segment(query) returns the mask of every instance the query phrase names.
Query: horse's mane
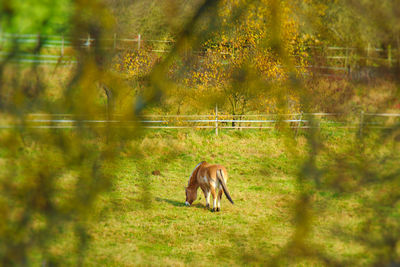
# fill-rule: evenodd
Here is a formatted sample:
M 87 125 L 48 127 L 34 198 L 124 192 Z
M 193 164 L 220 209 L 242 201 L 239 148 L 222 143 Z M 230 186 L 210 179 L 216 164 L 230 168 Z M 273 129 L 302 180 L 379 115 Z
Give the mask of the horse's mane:
M 191 183 L 195 182 L 195 177 L 197 177 L 197 174 L 201 166 L 205 163 L 207 162 L 205 161 L 201 161 L 203 162 L 198 163 L 192 172 L 191 176 L 190 177 L 188 182 L 188 186 L 190 186 Z

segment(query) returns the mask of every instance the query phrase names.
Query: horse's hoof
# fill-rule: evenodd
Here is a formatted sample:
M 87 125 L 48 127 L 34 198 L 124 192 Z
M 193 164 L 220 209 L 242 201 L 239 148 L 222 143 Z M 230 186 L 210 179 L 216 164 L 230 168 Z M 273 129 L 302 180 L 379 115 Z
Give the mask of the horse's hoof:
M 215 212 L 217 210 L 214 208 L 210 211 Z
M 216 211 L 219 212 L 220 210 L 220 208 L 217 208 Z
M 211 206 L 208 204 L 206 204 L 206 208 L 209 208 Z

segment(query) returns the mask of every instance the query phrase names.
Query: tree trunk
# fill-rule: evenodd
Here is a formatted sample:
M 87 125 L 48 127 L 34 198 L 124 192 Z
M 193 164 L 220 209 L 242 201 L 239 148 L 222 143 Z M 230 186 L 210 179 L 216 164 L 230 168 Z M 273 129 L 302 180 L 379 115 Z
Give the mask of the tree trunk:
M 114 110 L 114 101 L 112 91 L 107 86 L 103 84 L 102 86 L 104 91 L 105 91 L 107 98 L 107 109 L 106 107 L 107 115 L 107 119 L 110 120 L 111 120 L 113 116 L 112 117 Z

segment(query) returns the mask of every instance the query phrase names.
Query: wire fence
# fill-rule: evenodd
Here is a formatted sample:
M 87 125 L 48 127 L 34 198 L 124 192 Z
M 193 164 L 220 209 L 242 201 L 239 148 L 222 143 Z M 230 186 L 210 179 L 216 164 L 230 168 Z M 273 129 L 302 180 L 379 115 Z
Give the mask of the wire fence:
M 73 38 L 69 36 L 57 35 L 25 34 L 4 33 L 0 32 L 0 61 L 8 58 L 12 50 L 9 48 L 17 45 L 23 49 L 33 48 L 39 46 L 46 49 L 45 54 L 20 53 L 12 56 L 11 62 L 50 64 L 73 64 L 77 63 L 77 59 L 68 51 L 72 48 L 83 47 L 89 49 L 100 44 L 103 49 L 113 50 L 140 49 L 145 48 L 150 51 L 156 53 L 168 53 L 175 42 L 174 40 L 156 40 L 144 38 L 139 34 L 129 37 L 122 37 L 115 34 L 109 38 L 95 39 L 89 35 L 85 37 Z M 373 67 L 385 65 L 390 67 L 398 62 L 399 54 L 397 50 L 392 49 L 390 45 L 384 48 L 376 48 L 368 44 L 363 49 L 351 47 L 322 46 L 308 46 L 304 48 L 310 54 L 309 63 L 306 67 L 314 72 L 318 72 L 323 75 L 329 76 L 360 75 L 359 66 L 368 66 Z M 228 56 L 234 56 L 234 50 L 228 49 L 219 53 Z M 201 54 L 205 51 L 191 51 L 191 53 L 197 54 Z
M 100 44 L 102 49 L 112 50 L 141 49 L 146 45 L 153 47 L 150 51 L 157 53 L 165 53 L 169 52 L 171 45 L 176 41 L 170 40 L 157 40 L 143 39 L 140 33 L 132 38 L 118 38 L 116 33 L 112 38 L 93 39 L 89 34 L 87 37 L 73 38 L 69 36 L 59 35 L 24 34 L 4 33 L 0 32 L 0 61 L 6 59 L 12 54 L 11 62 L 26 63 L 57 64 L 61 63 L 65 64 L 78 63 L 70 49 L 83 48 L 89 49 Z M 31 50 L 39 46 L 43 48 L 47 54 L 39 53 L 35 54 L 29 53 L 22 53 L 14 54 L 13 47 L 17 46 L 22 50 Z
M 151 129 L 214 129 L 217 136 L 220 129 L 236 129 L 240 130 L 251 129 L 274 129 L 287 128 L 294 129 L 297 136 L 300 129 L 319 128 L 330 127 L 344 129 L 359 129 L 360 133 L 367 128 L 383 129 L 392 127 L 396 125 L 400 125 L 400 113 L 365 113 L 361 111 L 359 114 L 323 113 L 308 113 L 274 114 L 234 115 L 218 114 L 217 109 L 214 114 L 198 115 L 147 115 L 141 116 L 133 120 L 126 120 L 121 116 L 115 114 L 113 119 L 105 119 L 105 115 L 98 118 L 88 118 L 84 115 L 62 114 L 29 114 L 23 125 L 19 125 L 11 123 L 0 125 L 0 129 L 6 129 L 22 127 L 41 129 L 73 129 L 79 127 L 108 127 L 133 128 L 139 125 L 144 128 Z

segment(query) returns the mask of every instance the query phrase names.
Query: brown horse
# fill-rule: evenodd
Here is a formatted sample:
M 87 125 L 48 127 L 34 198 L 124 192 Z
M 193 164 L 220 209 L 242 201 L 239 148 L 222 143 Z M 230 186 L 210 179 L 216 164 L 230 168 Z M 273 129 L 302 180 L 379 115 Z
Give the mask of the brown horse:
M 234 204 L 226 185 L 228 178 L 227 172 L 225 167 L 221 165 L 213 165 L 203 161 L 196 166 L 192 172 L 188 182 L 188 186 L 185 188 L 186 198 L 185 205 L 190 206 L 197 197 L 197 191 L 200 186 L 203 192 L 206 199 L 206 207 L 210 207 L 210 193 L 213 197 L 213 207 L 212 211 L 220 211 L 220 201 L 222 196 L 222 192 L 224 192 L 229 201 Z M 218 189 L 218 195 L 216 194 Z

